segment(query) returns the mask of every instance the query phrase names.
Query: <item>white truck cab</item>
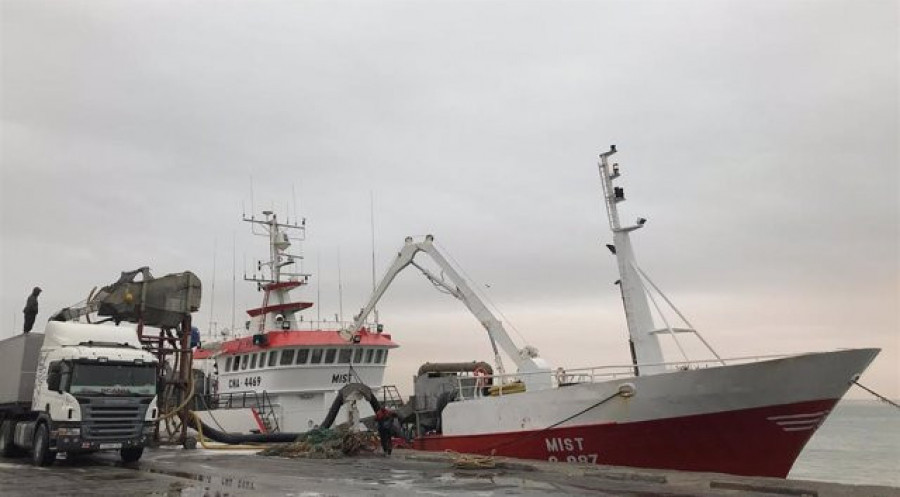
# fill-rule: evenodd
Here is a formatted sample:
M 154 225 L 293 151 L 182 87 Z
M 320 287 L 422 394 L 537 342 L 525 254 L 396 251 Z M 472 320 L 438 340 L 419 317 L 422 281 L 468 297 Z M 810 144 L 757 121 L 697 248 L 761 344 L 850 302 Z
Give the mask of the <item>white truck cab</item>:
M 90 452 L 100 450 L 118 450 L 124 462 L 133 462 L 139 459 L 154 430 L 154 421 L 157 416 L 157 364 L 153 355 L 142 349 L 134 329 L 129 326 L 119 326 L 49 321 L 43 334 L 20 335 L 0 342 L 0 369 L 9 369 L 7 379 L 0 382 L 0 399 L 0 456 L 11 456 L 23 450 L 30 452 L 34 463 L 40 465 L 51 464 L 58 453 Z M 40 348 L 35 348 L 42 336 Z

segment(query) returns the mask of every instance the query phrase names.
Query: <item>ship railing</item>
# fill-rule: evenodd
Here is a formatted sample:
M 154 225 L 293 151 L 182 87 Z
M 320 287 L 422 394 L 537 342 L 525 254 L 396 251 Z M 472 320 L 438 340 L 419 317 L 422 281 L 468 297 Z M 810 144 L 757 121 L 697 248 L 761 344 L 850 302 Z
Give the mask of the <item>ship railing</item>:
M 404 404 L 402 397 L 396 385 L 383 385 L 383 386 L 372 389 L 373 393 L 382 405 L 391 409 L 396 409 L 402 407 Z
M 518 385 L 523 385 L 527 377 L 550 375 L 552 387 L 562 387 L 582 383 L 597 383 L 622 378 L 630 378 L 635 376 L 635 371 L 647 366 L 663 366 L 671 372 L 686 371 L 731 365 L 783 358 L 791 354 L 777 354 L 733 357 L 733 358 L 680 361 L 657 363 L 645 363 L 621 365 L 610 365 L 568 369 L 558 368 L 553 371 L 520 372 L 500 375 L 476 376 L 461 375 L 456 378 L 457 400 L 469 400 L 482 397 L 508 395 L 525 391 Z
M 293 331 L 308 331 L 331 330 L 337 330 L 344 329 L 353 325 L 353 321 L 331 320 L 324 319 L 322 320 L 298 320 L 284 321 L 282 325 Z M 366 323 L 362 326 L 373 331 L 377 326 L 373 323 Z
M 211 394 L 207 403 L 210 409 L 225 409 L 248 408 L 255 409 L 269 432 L 279 432 L 280 428 L 276 411 L 277 404 L 273 403 L 267 391 L 258 392 L 256 391 L 240 391 L 234 392 Z

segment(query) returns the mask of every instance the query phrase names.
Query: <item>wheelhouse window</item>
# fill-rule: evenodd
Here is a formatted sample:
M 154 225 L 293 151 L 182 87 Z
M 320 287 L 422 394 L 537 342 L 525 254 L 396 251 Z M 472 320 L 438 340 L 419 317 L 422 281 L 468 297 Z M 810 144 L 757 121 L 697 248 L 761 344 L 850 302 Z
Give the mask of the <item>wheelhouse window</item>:
M 246 370 L 248 365 L 249 358 L 247 355 L 243 355 L 242 357 L 241 366 L 241 370 Z
M 310 364 L 317 364 L 321 363 L 323 354 L 323 349 L 317 348 L 316 349 L 312 349 L 311 358 Z
M 386 363 L 389 350 L 387 349 L 385 349 L 383 350 L 382 363 Z
M 239 370 L 241 360 L 241 356 L 235 356 L 234 359 L 233 367 L 230 371 L 235 371 Z
M 353 351 L 348 348 L 341 348 L 338 353 L 338 363 L 345 364 L 350 363 Z
M 355 348 L 354 351 L 353 359 L 353 363 L 360 363 L 362 360 L 364 349 L 360 348 Z
M 268 352 L 262 352 L 260 355 L 258 364 L 260 369 L 261 368 L 265 367 L 265 360 Z
M 382 361 L 384 350 L 380 349 L 376 349 L 374 363 L 379 364 L 382 362 Z
M 365 363 L 368 364 L 372 363 L 374 353 L 374 349 L 370 349 L 372 348 L 366 350 Z
M 297 357 L 296 364 L 300 365 L 304 364 L 308 361 L 309 355 L 309 349 L 299 349 L 297 352 Z
M 227 372 L 231 370 L 232 358 L 233 357 L 227 357 L 226 360 L 224 368 L 224 372 L 225 370 Z
M 280 365 L 284 366 L 291 365 L 294 359 L 295 351 L 294 349 L 285 349 L 287 350 L 282 350 L 281 354 Z
M 325 355 L 324 363 L 329 364 L 333 363 L 335 359 L 336 353 L 336 349 L 327 349 Z
M 268 362 L 268 366 L 273 368 L 276 364 L 278 357 L 278 351 L 271 351 L 269 354 Z
M 249 369 L 253 369 L 256 368 L 257 360 L 257 354 L 251 354 L 250 358 L 250 362 Z

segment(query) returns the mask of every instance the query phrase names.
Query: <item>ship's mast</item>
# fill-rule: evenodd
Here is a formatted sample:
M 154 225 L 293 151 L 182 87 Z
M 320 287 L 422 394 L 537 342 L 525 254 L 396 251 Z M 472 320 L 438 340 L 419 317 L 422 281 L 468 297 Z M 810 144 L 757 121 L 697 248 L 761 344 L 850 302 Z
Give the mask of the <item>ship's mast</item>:
M 294 264 L 303 259 L 303 255 L 288 253 L 287 249 L 291 247 L 291 241 L 303 241 L 305 237 L 305 218 L 299 222 L 287 223 L 279 223 L 276 214 L 268 210 L 262 212 L 266 219 L 260 220 L 253 217 L 248 218 L 244 216 L 243 220 L 253 225 L 253 234 L 268 237 L 270 255 L 268 261 L 258 261 L 257 266 L 259 273 L 244 280 L 262 283 L 276 283 L 288 280 L 306 282 L 310 274 L 302 273 L 298 265 L 298 271 L 282 271 L 283 267 Z M 268 275 L 262 269 L 268 268 Z M 262 227 L 261 231 L 257 231 L 257 227 Z
M 246 222 L 251 223 L 253 235 L 268 237 L 270 255 L 268 261 L 257 261 L 257 272 L 251 277 L 244 276 L 245 281 L 255 281 L 259 288 L 265 292 L 263 307 L 285 304 L 289 303 L 288 291 L 291 288 L 308 283 L 309 274 L 303 273 L 299 263 L 304 259 L 302 255 L 287 252 L 291 245 L 291 241 L 305 241 L 305 230 L 306 220 L 283 223 L 278 222 L 277 215 L 268 210 L 263 212 L 265 219 L 260 220 L 252 216 L 242 218 Z M 258 324 L 260 334 L 267 326 L 271 326 L 275 323 L 267 323 L 268 316 L 263 315 Z M 288 270 L 282 269 L 292 264 L 297 269 Z M 288 285 L 277 285 L 284 282 L 294 282 Z
M 654 323 L 649 304 L 647 295 L 637 270 L 630 240 L 630 232 L 642 228 L 646 220 L 640 217 L 634 225 L 623 227 L 620 222 L 617 204 L 625 200 L 624 189 L 613 185 L 613 180 L 619 177 L 618 163 L 610 165 L 607 159 L 617 152 L 614 144 L 608 152 L 600 154 L 599 167 L 609 224 L 614 240 L 612 250 L 616 256 L 620 277 L 619 283 L 623 301 L 628 329 L 632 345 L 632 350 L 637 372 L 642 375 L 658 374 L 665 371 L 663 356 L 659 341 L 654 332 Z

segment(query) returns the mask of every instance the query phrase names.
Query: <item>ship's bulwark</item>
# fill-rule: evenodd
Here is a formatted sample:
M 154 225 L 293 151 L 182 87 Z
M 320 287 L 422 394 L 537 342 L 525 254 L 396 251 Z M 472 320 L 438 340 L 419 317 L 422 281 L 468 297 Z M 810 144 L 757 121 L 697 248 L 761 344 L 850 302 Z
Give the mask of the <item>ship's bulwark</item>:
M 580 462 L 650 468 L 714 472 L 753 476 L 785 477 L 807 442 L 856 378 L 876 356 L 879 349 L 858 349 L 796 356 L 781 359 L 563 387 L 556 389 L 450 403 L 444 413 L 445 434 L 420 437 L 415 447 L 423 450 L 486 454 L 564 462 Z M 615 392 L 620 384 L 634 383 L 635 395 L 629 398 L 616 397 L 558 426 L 546 430 L 555 423 L 594 404 Z

